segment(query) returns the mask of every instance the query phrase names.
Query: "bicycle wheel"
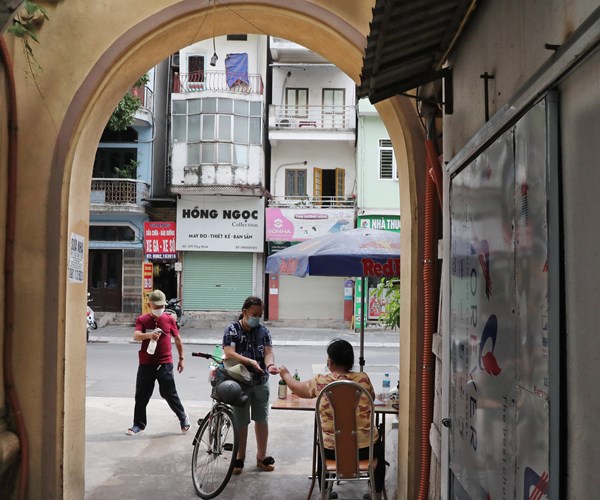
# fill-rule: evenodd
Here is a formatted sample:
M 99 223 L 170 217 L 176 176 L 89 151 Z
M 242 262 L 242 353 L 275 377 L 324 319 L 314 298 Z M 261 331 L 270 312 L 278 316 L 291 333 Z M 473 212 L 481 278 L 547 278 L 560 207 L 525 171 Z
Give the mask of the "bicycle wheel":
M 211 499 L 220 494 L 228 482 L 232 474 L 237 453 L 238 445 L 237 434 L 231 411 L 224 407 L 219 407 L 205 418 L 194 440 L 194 448 L 192 458 L 192 476 L 194 487 L 198 496 L 204 499 Z

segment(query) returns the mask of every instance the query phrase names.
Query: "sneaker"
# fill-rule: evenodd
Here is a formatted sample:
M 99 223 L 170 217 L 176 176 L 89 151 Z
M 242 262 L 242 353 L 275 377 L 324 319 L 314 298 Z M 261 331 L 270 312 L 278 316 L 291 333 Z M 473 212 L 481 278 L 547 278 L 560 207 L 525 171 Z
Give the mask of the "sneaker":
M 129 435 L 136 435 L 141 433 L 145 430 L 136 425 L 135 425 L 128 429 L 127 428 L 126 434 Z

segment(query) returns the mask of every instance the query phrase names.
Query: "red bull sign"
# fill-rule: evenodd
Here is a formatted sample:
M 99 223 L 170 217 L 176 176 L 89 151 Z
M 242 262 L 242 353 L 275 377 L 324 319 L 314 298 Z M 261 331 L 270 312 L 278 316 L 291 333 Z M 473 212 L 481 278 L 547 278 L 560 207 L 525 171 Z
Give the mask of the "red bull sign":
M 363 277 L 387 277 L 400 276 L 400 257 L 396 258 L 388 258 L 385 263 L 376 262 L 373 258 L 362 258 L 361 260 Z

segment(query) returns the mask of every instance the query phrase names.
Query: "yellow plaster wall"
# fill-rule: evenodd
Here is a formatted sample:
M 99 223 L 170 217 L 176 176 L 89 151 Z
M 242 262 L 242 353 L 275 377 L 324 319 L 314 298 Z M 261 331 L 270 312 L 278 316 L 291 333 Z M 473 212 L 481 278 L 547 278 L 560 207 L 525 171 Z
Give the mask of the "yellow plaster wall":
M 358 82 L 373 0 L 294 1 L 274 0 L 220 0 L 215 8 L 207 1 L 127 0 L 95 2 L 64 0 L 45 4 L 51 21 L 44 23 L 39 34 L 40 44 L 34 46 L 35 56 L 44 69 L 35 83 L 25 78 L 25 61 L 20 51 L 15 51 L 19 113 L 19 148 L 16 255 L 17 296 L 16 325 L 19 340 L 13 354 L 19 393 L 30 440 L 29 498 L 56 497 L 81 498 L 83 494 L 85 411 L 85 351 L 84 328 L 85 284 L 67 282 L 68 236 L 73 232 L 87 237 L 90 181 L 94 154 L 104 125 L 121 96 L 140 75 L 178 49 L 199 40 L 229 33 L 264 33 L 289 39 L 321 53 Z M 414 167 L 422 164 L 422 136 L 413 108 L 406 99 L 397 98 L 378 107 L 395 146 L 397 157 L 406 154 L 405 169 L 400 172 L 402 227 L 402 297 L 412 297 L 419 288 L 420 245 L 416 212 L 419 183 Z M 399 435 L 399 498 L 413 497 L 415 421 L 415 358 L 419 313 L 414 300 L 403 302 L 401 332 L 401 409 Z M 4 130 L 0 128 L 0 144 L 7 145 Z M 0 160 L 0 173 L 5 172 L 4 158 Z

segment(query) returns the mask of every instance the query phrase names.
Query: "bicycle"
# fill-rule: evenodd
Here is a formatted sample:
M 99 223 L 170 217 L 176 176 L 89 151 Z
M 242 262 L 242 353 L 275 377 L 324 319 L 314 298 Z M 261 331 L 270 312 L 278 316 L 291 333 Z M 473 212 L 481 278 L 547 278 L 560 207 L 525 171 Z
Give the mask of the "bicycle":
M 199 427 L 193 441 L 194 450 L 192 456 L 192 479 L 197 495 L 204 499 L 212 499 L 219 495 L 226 486 L 231 477 L 233 470 L 238 448 L 238 436 L 231 406 L 243 406 L 248 398 L 246 393 L 252 383 L 245 384 L 231 377 L 226 370 L 218 366 L 211 396 L 213 400 L 211 409 L 206 416 L 198 421 Z M 219 366 L 222 360 L 206 353 L 193 352 L 192 356 L 213 360 Z

